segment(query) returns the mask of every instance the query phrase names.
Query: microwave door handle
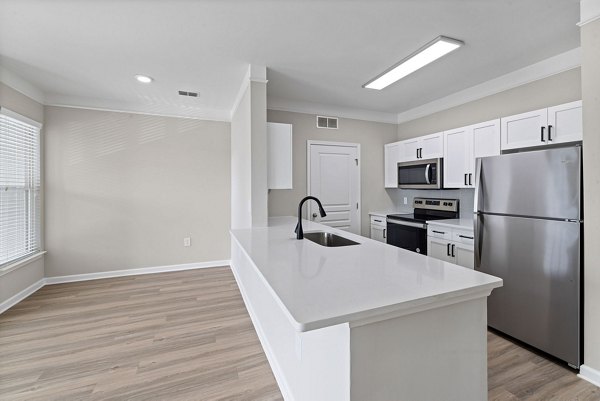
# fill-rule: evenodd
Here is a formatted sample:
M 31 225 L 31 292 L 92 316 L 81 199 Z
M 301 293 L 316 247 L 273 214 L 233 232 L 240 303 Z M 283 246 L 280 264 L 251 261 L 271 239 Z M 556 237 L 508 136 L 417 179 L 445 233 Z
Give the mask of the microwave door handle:
M 430 179 L 430 170 L 431 164 L 427 164 L 425 170 L 425 176 L 426 182 L 427 184 L 431 184 Z

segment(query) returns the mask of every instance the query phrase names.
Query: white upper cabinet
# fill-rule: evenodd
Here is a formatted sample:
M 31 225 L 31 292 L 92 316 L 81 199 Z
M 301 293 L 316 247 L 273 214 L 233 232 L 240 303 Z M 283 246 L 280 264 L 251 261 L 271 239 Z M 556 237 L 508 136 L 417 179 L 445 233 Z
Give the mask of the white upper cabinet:
M 578 101 L 507 117 L 501 119 L 501 149 L 504 150 L 568 142 L 578 141 L 582 141 L 582 105 L 581 101 Z
M 493 156 L 500 154 L 500 119 L 480 123 L 444 132 L 444 187 L 449 188 L 474 188 L 475 163 L 475 159 L 479 157 Z
M 267 174 L 268 189 L 292 189 L 292 124 L 273 123 L 267 122 Z
M 399 147 L 400 155 L 400 161 L 411 161 L 419 159 L 419 154 L 421 150 L 421 142 L 420 138 L 414 138 L 400 142 L 400 149 Z
M 384 184 L 385 188 L 398 188 L 397 172 L 398 174 L 397 165 L 400 159 L 401 142 L 397 142 L 384 145 Z
M 468 186 L 468 177 L 471 167 L 471 156 L 472 140 L 473 136 L 471 127 L 465 127 L 444 132 L 444 146 L 445 150 L 444 161 L 444 187 L 451 188 L 464 188 Z
M 443 157 L 444 152 L 443 133 L 433 134 L 405 140 L 400 143 L 400 161 L 413 161 L 421 159 L 430 159 Z
M 444 132 L 433 134 L 421 137 L 421 145 L 420 158 L 423 159 L 441 158 L 444 154 L 444 145 L 443 140 Z
M 582 102 L 580 101 L 573 102 L 548 108 L 548 133 L 547 138 L 549 143 L 560 143 L 577 141 L 581 141 L 583 137 L 582 132 Z
M 476 158 L 483 157 L 500 155 L 501 151 L 500 119 L 493 120 L 477 124 L 471 126 L 473 134 L 473 164 Z
M 501 146 L 502 150 L 538 146 L 545 144 L 546 138 L 547 109 L 541 109 L 507 117 L 501 118 Z

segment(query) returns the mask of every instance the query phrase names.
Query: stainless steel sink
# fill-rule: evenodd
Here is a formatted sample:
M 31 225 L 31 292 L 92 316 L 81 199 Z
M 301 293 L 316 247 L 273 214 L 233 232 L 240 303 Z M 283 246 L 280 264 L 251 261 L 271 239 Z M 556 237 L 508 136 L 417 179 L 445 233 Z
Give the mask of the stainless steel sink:
M 358 245 L 359 243 L 337 235 L 332 233 L 326 232 L 311 232 L 307 233 L 304 233 L 304 238 L 323 246 L 328 247 L 338 247 L 345 246 Z

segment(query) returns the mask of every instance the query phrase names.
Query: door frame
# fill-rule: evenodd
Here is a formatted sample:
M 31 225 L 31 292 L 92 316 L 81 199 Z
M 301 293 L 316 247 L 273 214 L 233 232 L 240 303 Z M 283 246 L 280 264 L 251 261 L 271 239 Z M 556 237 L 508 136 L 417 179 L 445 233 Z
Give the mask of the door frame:
M 339 142 L 315 140 L 307 140 L 306 150 L 307 154 L 306 160 L 307 164 L 307 195 L 310 195 L 311 181 L 311 145 L 321 145 L 356 148 L 358 161 L 358 181 L 357 185 L 358 191 L 358 235 L 362 235 L 362 203 L 361 174 L 361 169 L 362 165 L 361 160 L 361 146 L 359 143 Z M 313 206 L 312 202 L 308 202 L 307 217 L 311 215 Z

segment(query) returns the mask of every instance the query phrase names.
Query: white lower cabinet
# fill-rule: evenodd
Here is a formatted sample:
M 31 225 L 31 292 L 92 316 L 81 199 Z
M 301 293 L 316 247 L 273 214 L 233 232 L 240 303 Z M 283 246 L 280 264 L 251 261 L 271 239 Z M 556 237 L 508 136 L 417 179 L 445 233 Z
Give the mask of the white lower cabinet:
M 465 267 L 474 269 L 474 254 L 473 231 L 459 226 L 452 228 L 448 226 L 435 225 L 434 223 L 428 223 L 428 256 Z
M 387 243 L 387 227 L 386 218 L 381 216 L 375 215 L 371 215 L 370 238 L 376 240 L 380 242 Z

